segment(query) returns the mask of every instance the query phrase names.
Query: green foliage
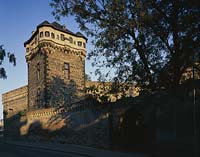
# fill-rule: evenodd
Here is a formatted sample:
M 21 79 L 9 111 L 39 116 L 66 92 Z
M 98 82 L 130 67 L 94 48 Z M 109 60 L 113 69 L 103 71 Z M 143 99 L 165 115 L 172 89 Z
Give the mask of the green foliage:
M 4 48 L 3 49 L 3 45 L 0 45 L 0 79 L 6 79 L 7 77 L 5 68 L 3 66 L 3 62 L 6 56 L 7 58 L 8 56 L 8 61 L 14 65 L 15 67 L 16 63 L 16 59 L 14 54 L 9 52 L 6 52 Z
M 59 107 L 63 106 L 68 107 L 72 105 L 73 101 L 78 99 L 77 91 L 77 87 L 76 83 L 72 80 L 71 79 L 67 85 L 61 78 L 57 77 L 53 77 L 49 85 L 48 93 L 49 97 L 49 106 L 47 107 Z M 40 92 L 43 93 L 44 91 Z
M 114 81 L 135 83 L 136 82 L 140 85 L 152 88 L 175 86 L 180 82 L 181 76 L 187 67 L 192 65 L 192 57 L 193 55 L 198 57 L 200 53 L 200 8 L 196 1 L 180 0 L 177 1 L 171 0 L 160 1 L 160 0 L 151 1 L 147 0 L 131 0 L 123 1 L 109 0 L 87 1 L 77 0 L 73 1 L 69 0 L 52 0 L 51 6 L 54 8 L 53 15 L 58 19 L 63 16 L 74 15 L 76 20 L 79 24 L 81 30 L 94 39 L 92 42 L 96 48 L 88 54 L 88 59 L 94 59 L 94 65 L 101 69 L 102 66 L 116 70 Z
M 21 111 L 19 113 L 20 116 L 26 116 L 27 111 L 25 110 Z

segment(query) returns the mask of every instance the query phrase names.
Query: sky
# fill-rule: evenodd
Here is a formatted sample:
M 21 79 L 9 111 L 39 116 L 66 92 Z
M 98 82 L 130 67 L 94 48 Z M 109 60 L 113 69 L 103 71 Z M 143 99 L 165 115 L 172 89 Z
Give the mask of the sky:
M 11 90 L 18 88 L 22 86 L 27 85 L 27 77 L 28 79 L 27 71 L 27 67 L 25 57 L 25 53 L 24 42 L 31 36 L 31 32 L 35 30 L 37 25 L 46 20 L 50 22 L 56 21 L 55 20 L 54 16 L 50 13 L 54 10 L 49 6 L 50 0 L 0 0 L 0 21 L 1 19 L 0 28 L 0 45 L 4 45 L 5 50 L 8 52 L 12 52 L 15 54 L 17 61 L 17 65 L 14 67 L 12 64 L 8 63 L 6 59 L 2 66 L 6 68 L 7 75 L 7 79 L 4 80 L 0 79 L 0 118 L 4 117 L 3 116 L 2 94 Z M 64 24 L 70 30 L 74 32 L 80 31 L 78 25 L 73 17 L 66 17 L 61 19 L 60 24 Z M 94 68 L 91 65 L 91 61 L 86 60 L 86 73 L 89 74 L 94 72 Z M 92 47 L 90 43 L 90 37 L 87 44 L 87 51 L 89 51 Z M 91 79 L 95 80 L 96 78 L 93 74 Z

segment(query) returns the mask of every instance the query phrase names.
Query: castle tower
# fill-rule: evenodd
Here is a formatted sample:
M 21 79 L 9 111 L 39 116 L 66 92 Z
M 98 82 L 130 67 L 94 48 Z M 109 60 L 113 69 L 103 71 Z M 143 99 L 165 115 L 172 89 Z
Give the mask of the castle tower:
M 86 46 L 87 38 L 85 37 L 79 32 L 75 34 L 56 22 L 50 23 L 47 20 L 37 26 L 36 31 L 32 33 L 32 35 L 29 40 L 24 43 L 26 50 L 26 59 L 28 66 L 28 107 L 29 111 L 48 107 L 53 107 L 66 106 L 83 99 L 85 94 L 84 90 L 85 86 L 85 66 Z

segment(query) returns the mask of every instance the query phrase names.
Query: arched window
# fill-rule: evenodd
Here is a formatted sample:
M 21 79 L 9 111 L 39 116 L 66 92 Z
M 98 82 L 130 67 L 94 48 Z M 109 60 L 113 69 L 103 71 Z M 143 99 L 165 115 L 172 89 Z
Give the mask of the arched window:
M 40 32 L 40 37 L 43 37 L 43 32 Z
M 51 33 L 51 38 L 54 39 L 55 37 L 54 33 Z
M 49 31 L 46 31 L 45 34 L 46 37 L 49 37 L 50 35 Z

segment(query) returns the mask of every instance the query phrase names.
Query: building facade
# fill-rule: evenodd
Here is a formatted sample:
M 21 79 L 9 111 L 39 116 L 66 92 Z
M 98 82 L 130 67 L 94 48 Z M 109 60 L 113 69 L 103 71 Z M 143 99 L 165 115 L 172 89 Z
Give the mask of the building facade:
M 56 22 L 50 23 L 48 21 L 44 21 L 36 27 L 36 30 L 32 32 L 31 37 L 23 44 L 26 49 L 26 55 L 25 55 L 28 68 L 28 85 L 8 92 L 3 94 L 2 99 L 5 113 L 7 119 L 17 114 L 23 114 L 23 112 L 27 112 L 50 108 L 68 107 L 77 102 L 84 99 L 86 94 L 94 95 L 98 99 L 105 94 L 109 101 L 115 101 L 121 98 L 122 93 L 109 93 L 112 83 L 104 83 L 89 81 L 85 81 L 85 66 L 86 48 L 87 38 L 79 32 L 75 33 L 72 32 Z M 126 91 L 126 96 L 138 96 L 139 89 L 132 87 Z M 95 91 L 91 91 L 92 88 L 95 87 Z
M 86 46 L 87 38 L 85 37 L 79 32 L 75 34 L 59 24 L 55 22 L 51 23 L 45 21 L 37 26 L 36 30 L 32 35 L 30 39 L 24 43 L 26 50 L 26 59 L 28 67 L 28 106 L 29 110 L 33 110 L 41 108 L 50 107 L 54 107 L 71 104 L 72 103 L 78 101 L 84 97 L 84 93 L 85 81 L 84 77 L 85 73 L 85 66 Z M 60 101 L 55 101 L 57 96 L 59 97 Z
M 24 44 L 26 51 L 26 60 L 28 68 L 28 85 L 3 94 L 2 98 L 3 100 L 4 110 L 6 114 L 13 115 L 13 114 L 23 110 L 29 110 L 27 111 L 37 110 L 42 108 L 63 106 L 71 104 L 83 99 L 85 94 L 84 87 L 85 89 L 85 66 L 86 46 L 87 38 L 83 36 L 80 32 L 74 33 L 70 31 L 61 25 L 56 22 L 50 23 L 47 20 L 38 25 L 36 29 L 32 34 L 30 38 Z

